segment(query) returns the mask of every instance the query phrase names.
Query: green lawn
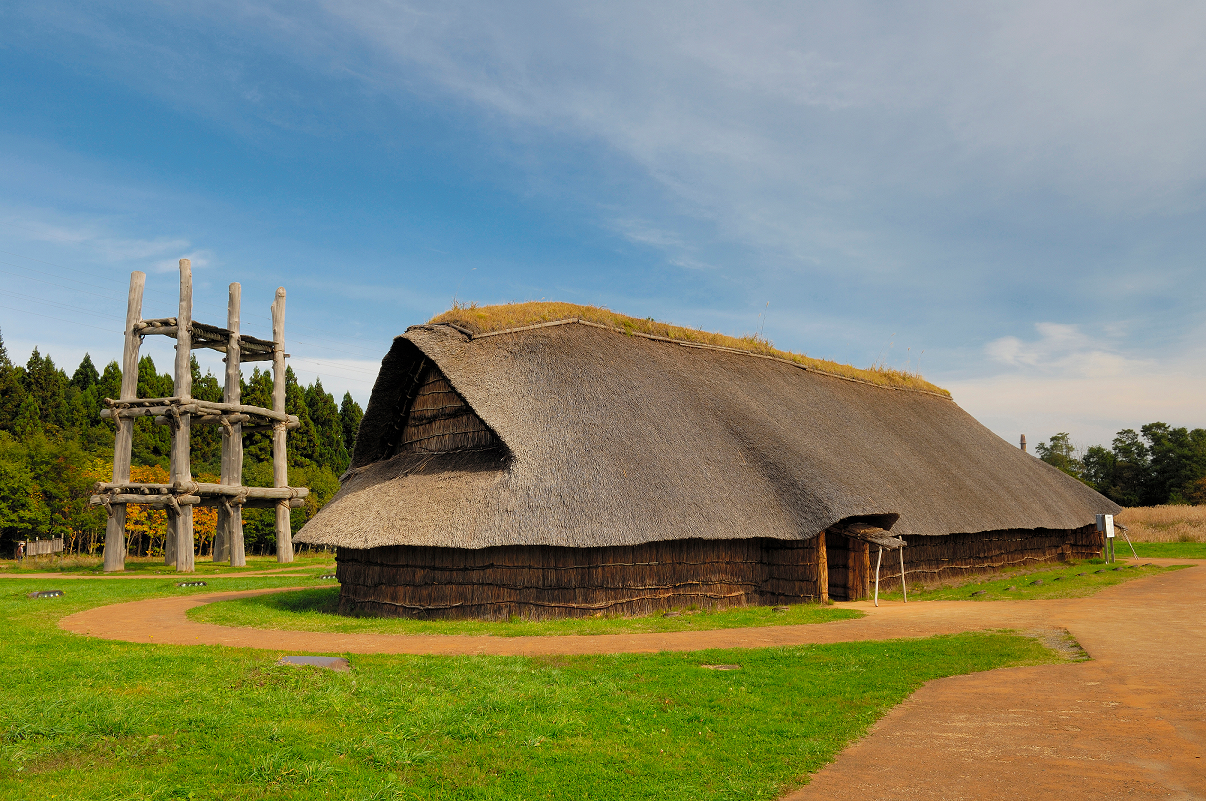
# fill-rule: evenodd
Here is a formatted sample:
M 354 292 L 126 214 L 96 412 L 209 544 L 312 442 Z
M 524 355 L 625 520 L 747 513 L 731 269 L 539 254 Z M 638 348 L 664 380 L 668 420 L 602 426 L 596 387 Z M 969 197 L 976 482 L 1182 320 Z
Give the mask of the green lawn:
M 680 610 L 670 616 L 661 614 L 632 618 L 612 616 L 536 621 L 517 618 L 507 621 L 453 620 L 414 620 L 398 618 L 351 617 L 336 614 L 339 591 L 337 585 L 309 590 L 214 603 L 190 610 L 189 616 L 198 621 L 223 625 L 326 632 L 366 632 L 392 634 L 457 634 L 506 636 L 611 634 L 641 632 L 660 632 L 818 623 L 864 616 L 861 612 L 816 604 L 803 604 L 777 608 L 785 611 L 775 611 L 770 607 L 739 607 L 716 612 Z
M 1169 558 L 1206 559 L 1206 542 L 1154 542 L 1150 543 L 1134 542 L 1134 548 L 1140 558 Z M 1115 552 L 1118 557 L 1131 557 L 1131 551 L 1124 540 L 1118 537 L 1115 548 Z
M 0 582 L 0 611 L 6 624 L 0 647 L 0 797 L 7 799 L 227 799 L 566 798 L 770 799 L 798 783 L 928 679 L 994 668 L 1059 660 L 1032 639 L 1003 633 L 962 635 L 916 640 L 745 650 L 558 658 L 351 656 L 352 673 L 274 666 L 280 652 L 108 642 L 62 632 L 54 625 L 62 615 L 96 605 L 159 595 L 290 585 L 298 576 L 211 579 L 207 588 L 177 589 L 172 578 L 130 581 L 12 579 Z M 58 599 L 27 599 L 27 591 L 55 588 L 67 593 Z M 720 673 L 700 665 L 731 663 L 742 669 Z
M 67 575 L 104 575 L 100 558 L 96 557 L 68 555 L 54 558 L 42 557 L 25 559 L 20 565 L 14 560 L 0 560 L 0 575 L 17 575 L 37 573 L 57 572 Z M 294 562 L 286 564 L 278 563 L 275 557 L 248 557 L 246 567 L 234 568 L 225 563 L 214 563 L 211 559 L 199 558 L 195 560 L 195 572 L 199 574 L 234 573 L 297 568 L 328 567 L 333 573 L 335 564 L 334 555 L 329 553 L 303 553 L 296 556 Z M 140 557 L 127 559 L 124 573 L 131 575 L 177 575 L 175 568 L 165 565 L 162 557 Z
M 1040 566 L 1021 571 L 999 574 L 991 579 L 953 586 L 909 589 L 909 600 L 972 600 L 993 601 L 1019 599 L 1041 599 L 1079 597 L 1091 595 L 1107 587 L 1140 577 L 1177 569 L 1182 566 L 1168 567 L 1144 566 L 1139 563 L 1116 562 L 1108 565 L 1103 560 L 1096 559 L 1072 565 Z M 886 594 L 881 590 L 880 599 L 901 600 L 900 584 L 896 582 Z

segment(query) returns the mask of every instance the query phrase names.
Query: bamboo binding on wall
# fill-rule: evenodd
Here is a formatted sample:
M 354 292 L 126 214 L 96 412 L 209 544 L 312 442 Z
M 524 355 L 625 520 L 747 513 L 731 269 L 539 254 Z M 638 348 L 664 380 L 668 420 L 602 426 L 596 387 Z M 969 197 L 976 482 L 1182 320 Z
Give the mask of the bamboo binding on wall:
M 104 571 L 124 571 L 126 551 L 126 504 L 135 503 L 165 508 L 168 515 L 168 535 L 165 542 L 165 563 L 184 573 L 194 571 L 193 505 L 217 506 L 218 522 L 213 551 L 213 561 L 245 566 L 241 511 L 245 507 L 275 507 L 278 563 L 293 561 L 289 510 L 302 504 L 309 488 L 287 486 L 286 432 L 300 425 L 297 417 L 285 413 L 284 288 L 278 288 L 272 305 L 273 341 L 242 335 L 239 330 L 241 288 L 239 283 L 230 284 L 227 328 L 193 322 L 191 261 L 181 258 L 179 311 L 176 317 L 149 319 L 141 318 L 145 273 L 134 271 L 131 276 L 125 332 L 120 399 L 104 399 L 108 408 L 101 414 L 116 421 L 113 481 L 97 483 L 89 503 L 106 507 L 108 515 L 104 553 Z M 130 482 L 134 420 L 149 415 L 155 423 L 170 426 L 172 433 L 170 484 Z M 163 335 L 177 339 L 173 396 L 160 398 L 137 398 L 138 360 L 142 339 L 148 335 Z M 221 483 L 199 483 L 192 480 L 190 457 L 192 423 L 222 425 Z M 226 354 L 225 387 L 221 404 L 192 398 L 191 361 L 193 347 L 213 349 Z M 243 433 L 272 431 L 273 488 L 242 487 Z M 273 361 L 273 409 L 240 404 L 241 361 Z

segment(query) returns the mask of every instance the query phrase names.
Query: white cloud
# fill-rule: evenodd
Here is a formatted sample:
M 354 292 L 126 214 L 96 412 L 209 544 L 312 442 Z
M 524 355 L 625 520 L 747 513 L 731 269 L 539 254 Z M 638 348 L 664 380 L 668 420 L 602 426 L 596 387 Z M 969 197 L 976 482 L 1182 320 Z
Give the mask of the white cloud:
M 29 209 L 0 212 L 0 223 L 14 239 L 45 243 L 51 243 L 86 249 L 90 257 L 110 262 L 143 261 L 188 248 L 189 242 L 185 239 L 165 237 L 150 239 L 129 238 L 115 235 L 109 222 L 85 217 L 73 219 L 56 212 L 45 211 L 42 215 L 34 216 Z
M 1013 367 L 1028 368 L 1048 374 L 1054 373 L 1094 378 L 1111 378 L 1152 367 L 1150 361 L 1130 358 L 1110 348 L 1105 342 L 1096 340 L 1082 332 L 1079 326 L 1044 322 L 1034 325 L 1040 338 L 1027 342 L 1011 335 L 992 341 L 984 349 L 990 360 Z
M 1073 324 L 1037 323 L 1038 338 L 1031 340 L 1005 336 L 988 344 L 984 350 L 989 360 L 1004 369 L 983 377 L 943 382 L 963 408 L 1011 443 L 1025 432 L 1033 444 L 1059 432 L 1070 431 L 1078 445 L 1108 444 L 1118 430 L 1136 427 L 1156 420 L 1192 427 L 1202 427 L 1202 398 L 1206 396 L 1206 352 L 1194 344 L 1174 356 L 1161 359 L 1129 356 L 1110 342 L 1090 336 Z M 1189 343 L 1202 341 L 1196 337 L 1187 337 Z
M 828 248 L 852 249 L 856 262 L 875 262 L 876 244 L 836 207 L 861 196 L 864 204 L 901 187 L 922 195 L 967 191 L 983 200 L 1004 192 L 1048 190 L 1115 215 L 1174 210 L 1200 203 L 1199 188 L 1206 179 L 1206 107 L 1186 101 L 1206 91 L 1206 7 L 1187 3 L 1153 10 L 1147 3 L 1066 1 L 1016 3 L 1007 8 L 919 3 L 894 11 L 877 4 L 845 4 L 832 8 L 770 4 L 610 4 L 569 9 L 560 6 L 412 5 L 328 2 L 325 9 L 393 62 L 378 65 L 378 85 L 414 89 L 416 71 L 436 86 L 516 126 L 533 126 L 599 142 L 629 158 L 676 198 L 716 224 L 724 235 L 805 261 Z
M 213 257 L 211 252 L 207 250 L 194 250 L 179 256 L 156 261 L 151 267 L 157 272 L 170 272 L 179 270 L 179 259 L 189 259 L 192 269 L 202 269 L 210 265 Z M 186 248 L 187 243 L 183 243 Z

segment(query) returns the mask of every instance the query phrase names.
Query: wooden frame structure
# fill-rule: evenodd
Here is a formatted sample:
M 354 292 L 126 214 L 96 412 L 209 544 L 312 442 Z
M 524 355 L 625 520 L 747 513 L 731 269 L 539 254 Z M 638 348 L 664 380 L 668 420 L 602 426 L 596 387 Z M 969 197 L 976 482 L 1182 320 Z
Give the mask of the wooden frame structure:
M 288 487 L 286 444 L 287 431 L 300 425 L 297 417 L 285 413 L 285 369 L 284 334 L 285 289 L 278 287 L 272 307 L 273 341 L 240 335 L 241 285 L 230 284 L 227 327 L 221 328 L 192 320 L 192 281 L 190 260 L 181 258 L 178 317 L 141 319 L 145 273 L 136 271 L 131 274 L 119 399 L 104 399 L 108 408 L 101 415 L 116 420 L 113 481 L 97 483 L 90 503 L 105 506 L 108 512 L 104 553 L 104 571 L 124 571 L 126 551 L 126 504 L 132 503 L 165 508 L 169 519 L 165 547 L 165 563 L 184 573 L 194 571 L 193 506 L 217 506 L 218 518 L 213 549 L 213 561 L 245 566 L 242 507 L 273 507 L 276 511 L 277 559 L 281 563 L 293 561 L 290 509 L 301 505 L 310 491 L 304 487 Z M 130 482 L 134 420 L 145 415 L 172 429 L 169 485 Z M 156 334 L 176 338 L 173 396 L 160 398 L 137 398 L 139 351 L 143 337 Z M 220 484 L 194 482 L 191 471 L 190 438 L 193 423 L 223 426 Z M 226 366 L 222 403 L 202 401 L 192 397 L 191 356 L 194 347 L 224 351 Z M 243 434 L 271 430 L 274 487 L 244 487 L 241 483 L 243 463 Z M 273 365 L 273 409 L 241 405 L 241 362 L 271 360 Z

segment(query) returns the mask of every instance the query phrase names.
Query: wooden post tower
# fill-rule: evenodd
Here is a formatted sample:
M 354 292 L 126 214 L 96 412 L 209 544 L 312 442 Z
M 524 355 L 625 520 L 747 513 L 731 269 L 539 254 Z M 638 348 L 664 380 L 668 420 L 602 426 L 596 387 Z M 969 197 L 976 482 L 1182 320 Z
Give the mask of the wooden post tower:
M 286 432 L 299 425 L 298 418 L 285 413 L 284 288 L 278 288 L 272 305 L 273 341 L 240 335 L 241 285 L 230 284 L 227 328 L 198 323 L 192 320 L 192 281 L 190 260 L 181 258 L 179 310 L 175 318 L 141 319 L 145 272 L 132 272 L 127 313 L 120 399 L 104 399 L 108 408 L 101 413 L 117 421 L 112 482 L 98 482 L 90 503 L 105 506 L 109 514 L 104 551 L 104 571 L 124 571 L 126 551 L 126 504 L 132 503 L 165 508 L 169 517 L 164 560 L 181 572 L 194 571 L 193 505 L 218 507 L 218 519 L 213 548 L 213 561 L 245 566 L 242 520 L 242 507 L 276 508 L 277 562 L 293 561 L 289 508 L 300 506 L 310 490 L 287 485 Z M 130 479 L 134 418 L 148 416 L 172 429 L 170 484 L 131 483 Z M 143 337 L 157 333 L 177 339 L 173 396 L 161 398 L 137 398 L 139 350 Z M 192 424 L 222 425 L 221 475 L 219 484 L 197 483 L 191 478 L 190 437 Z M 202 401 L 192 398 L 191 356 L 193 347 L 215 349 L 226 354 L 225 384 L 222 403 Z M 274 487 L 242 487 L 243 434 L 271 430 Z M 240 404 L 241 362 L 270 360 L 273 364 L 273 409 Z

